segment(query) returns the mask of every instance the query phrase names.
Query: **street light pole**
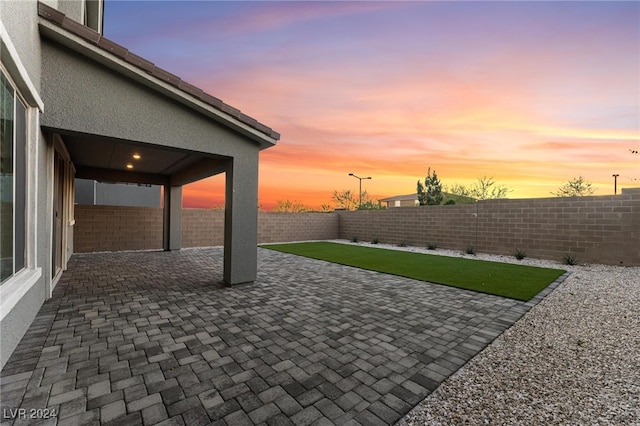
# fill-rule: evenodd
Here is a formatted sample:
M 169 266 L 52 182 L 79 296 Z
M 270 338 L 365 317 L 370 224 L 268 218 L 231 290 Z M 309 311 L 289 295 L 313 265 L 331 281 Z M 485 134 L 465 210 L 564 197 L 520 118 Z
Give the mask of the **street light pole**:
M 614 178 L 614 195 L 617 195 L 617 176 L 618 178 L 619 174 L 614 174 L 612 175 Z
M 361 207 L 362 203 L 362 180 L 370 180 L 373 178 L 371 177 L 362 177 L 364 178 L 359 177 L 352 173 L 349 173 L 349 176 L 352 176 L 358 179 L 359 181 L 359 207 Z

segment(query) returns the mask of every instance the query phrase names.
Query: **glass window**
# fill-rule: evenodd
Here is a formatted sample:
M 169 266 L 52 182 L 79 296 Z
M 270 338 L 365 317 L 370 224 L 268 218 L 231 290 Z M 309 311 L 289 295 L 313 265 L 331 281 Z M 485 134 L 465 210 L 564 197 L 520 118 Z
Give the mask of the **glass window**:
M 14 274 L 25 267 L 25 212 L 26 172 L 26 109 L 17 97 L 16 93 L 6 76 L 0 72 L 0 200 L 0 283 L 4 282 Z

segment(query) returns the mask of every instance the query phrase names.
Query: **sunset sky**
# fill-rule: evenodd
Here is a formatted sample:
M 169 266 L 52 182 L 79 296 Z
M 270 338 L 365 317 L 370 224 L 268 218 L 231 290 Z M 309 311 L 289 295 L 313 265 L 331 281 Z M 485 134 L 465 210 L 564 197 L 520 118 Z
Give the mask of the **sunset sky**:
M 430 1 L 392 2 L 368 1 L 270 1 L 130 2 L 106 0 L 104 35 L 278 131 L 282 136 L 278 144 L 260 154 L 259 203 L 267 210 L 279 200 L 299 201 L 311 208 L 330 203 L 333 190 L 358 190 L 358 180 L 347 174 L 373 177 L 362 185 L 375 199 L 416 192 L 416 180 L 424 178 L 428 167 L 435 169 L 444 185 L 473 183 L 478 177 L 489 176 L 512 189 L 508 198 L 546 197 L 567 181 L 581 175 L 602 195 L 613 193 L 613 174 L 619 174 L 618 188 L 640 186 L 640 156 L 630 150 L 640 150 L 640 3 L 603 1 L 537 2 Z M 184 207 L 216 207 L 223 204 L 223 175 L 184 188 Z

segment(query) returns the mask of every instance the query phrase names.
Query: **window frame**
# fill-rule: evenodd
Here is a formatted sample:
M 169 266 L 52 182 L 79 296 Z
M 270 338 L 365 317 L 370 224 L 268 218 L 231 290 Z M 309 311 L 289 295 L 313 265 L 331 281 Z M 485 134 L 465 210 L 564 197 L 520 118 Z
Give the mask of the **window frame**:
M 27 114 L 28 108 L 11 78 L 2 66 L 0 71 L 12 92 L 12 126 L 11 133 L 12 153 L 11 157 L 12 163 L 11 224 L 12 232 L 11 255 L 11 273 L 4 280 L 0 282 L 0 286 L 4 285 L 13 277 L 27 267 L 26 260 L 26 238 L 27 240 L 26 229 L 27 212 L 26 208 L 27 186 L 27 148 L 28 144 L 27 135 Z
M 46 174 L 49 170 L 40 170 L 38 160 L 41 156 L 39 149 L 40 132 L 39 125 L 39 115 L 44 109 L 44 104 L 16 50 L 15 46 L 2 22 L 0 20 L 0 69 L 15 90 L 15 95 L 25 108 L 25 134 L 26 138 L 24 194 L 25 212 L 25 238 L 24 242 L 25 254 L 25 267 L 6 280 L 0 287 L 0 320 L 1 322 L 42 279 L 43 275 L 43 268 L 38 263 L 38 229 L 43 229 L 39 221 L 37 209 L 40 175 Z M 52 289 L 50 283 L 45 283 L 45 298 L 51 297 Z M 46 263 L 46 257 L 40 260 Z

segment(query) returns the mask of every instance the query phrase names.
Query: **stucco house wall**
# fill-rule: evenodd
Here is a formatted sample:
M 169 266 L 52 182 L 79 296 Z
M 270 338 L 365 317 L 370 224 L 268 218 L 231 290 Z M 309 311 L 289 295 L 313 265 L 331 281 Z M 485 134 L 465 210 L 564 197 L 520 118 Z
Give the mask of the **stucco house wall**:
M 40 102 L 41 60 L 41 53 L 37 23 L 37 2 L 8 2 L 4 1 L 0 8 L 0 19 L 2 38 L 2 45 L 0 49 L 2 68 L 15 83 L 19 94 L 25 102 L 28 109 L 27 125 L 30 130 L 27 142 L 27 186 L 28 190 L 26 220 L 27 235 L 25 236 L 26 244 L 27 268 L 18 276 L 14 276 L 0 286 L 0 368 L 4 365 L 33 320 L 44 301 L 50 296 L 52 279 L 51 252 L 51 222 L 52 198 L 49 189 L 50 181 L 49 177 L 52 172 L 51 155 L 48 143 L 39 126 L 39 115 L 42 111 Z

